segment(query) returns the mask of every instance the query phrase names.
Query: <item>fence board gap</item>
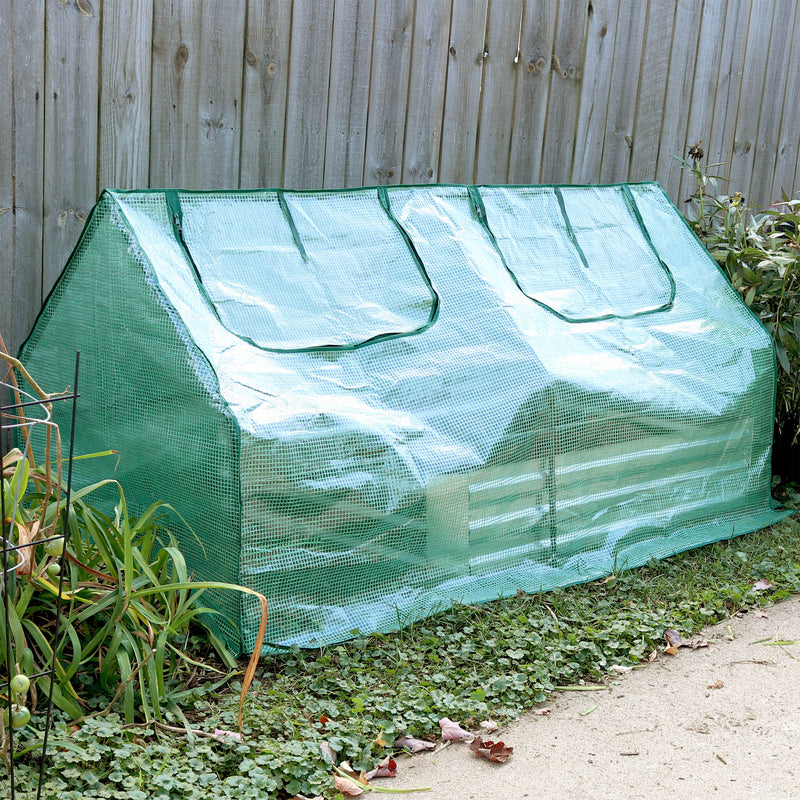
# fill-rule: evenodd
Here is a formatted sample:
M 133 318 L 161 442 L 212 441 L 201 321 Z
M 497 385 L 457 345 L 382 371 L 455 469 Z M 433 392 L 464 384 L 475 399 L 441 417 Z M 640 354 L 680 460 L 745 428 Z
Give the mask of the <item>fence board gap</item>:
M 686 144 L 690 146 L 699 143 L 707 154 L 711 148 L 711 132 L 715 97 L 720 76 L 721 57 L 726 11 L 724 4 L 712 2 L 703 5 L 701 22 L 697 45 L 697 57 L 689 109 L 687 131 L 683 149 L 678 155 L 685 158 L 687 154 Z M 678 207 L 682 212 L 686 211 L 686 199 L 697 189 L 694 176 L 682 168 L 679 188 L 677 193 Z M 712 162 L 706 157 L 703 166 Z
M 294 0 L 292 19 L 292 39 L 289 60 L 289 83 L 286 113 L 283 183 L 286 187 L 300 189 L 321 189 L 324 181 L 325 147 L 333 26 L 333 4 L 324 0 Z
M 330 85 L 328 102 L 324 175 L 324 185 L 332 187 L 349 187 L 362 185 L 363 181 L 368 109 L 372 40 L 376 0 L 337 0 L 333 22 Z
M 776 0 L 775 10 L 772 16 L 772 29 L 766 67 L 763 95 L 758 121 L 756 144 L 753 155 L 752 170 L 748 197 L 750 202 L 764 206 L 780 198 L 772 195 L 785 94 L 792 43 L 791 37 L 797 5 L 795 0 Z M 798 105 L 798 89 L 796 83 L 793 87 L 794 96 L 788 101 L 794 105 Z
M 650 0 L 644 39 L 640 79 L 635 120 L 633 126 L 631 156 L 628 179 L 634 181 L 651 180 L 655 179 L 659 158 L 659 147 L 664 130 L 667 83 L 670 76 L 670 48 L 675 30 L 675 0 Z
M 225 4 L 204 0 L 174 0 L 169 4 L 156 2 L 154 19 L 153 86 L 151 97 L 151 151 L 150 180 L 152 185 L 181 187 L 191 189 L 224 189 L 238 186 L 242 83 L 241 59 L 244 36 L 245 0 L 231 0 Z
M 242 188 L 279 187 L 282 182 L 291 21 L 291 5 L 283 0 L 248 0 L 243 72 L 242 123 L 239 184 Z
M 438 171 L 439 157 L 442 140 L 442 116 L 447 78 L 449 38 L 452 0 L 429 0 L 424 3 L 417 3 L 415 16 L 407 116 L 405 131 L 403 173 L 402 182 L 409 184 L 436 182 L 439 178 Z
M 664 108 L 664 116 L 656 172 L 656 176 L 667 193 L 677 205 L 679 200 L 681 169 L 674 156 L 681 156 L 685 151 L 687 140 L 688 112 L 697 56 L 697 47 L 702 11 L 696 0 L 678 0 L 669 66 L 669 77 Z
M 378 3 L 376 10 L 373 43 L 364 180 L 366 184 L 397 184 L 402 180 L 403 147 L 408 98 L 409 76 L 412 46 L 414 5 L 413 0 L 397 0 L 390 3 Z
M 484 54 L 484 68 L 481 105 L 479 119 L 475 179 L 477 183 L 504 183 L 508 182 L 510 147 L 513 124 L 516 77 L 520 65 L 517 58 L 522 20 L 523 0 L 505 0 L 500 4 L 490 4 L 490 12 L 488 16 Z
M 73 3 L 48 3 L 46 7 L 46 40 L 43 250 L 43 293 L 47 294 L 61 271 L 81 232 L 84 222 L 96 199 L 97 177 L 97 143 L 100 33 L 99 4 L 96 0 L 81 0 L 80 5 Z
M 613 64 L 600 170 L 600 182 L 612 182 L 628 174 L 631 154 L 633 127 L 638 89 L 647 5 L 643 3 L 634 3 L 619 10 L 614 45 Z
M 454 0 L 450 31 L 439 172 L 439 179 L 444 182 L 457 183 L 471 183 L 474 179 L 475 153 L 480 106 L 487 7 L 487 0 Z
M 6 110 L 0 118 L 0 211 L 0 324 L 0 331 L 9 350 L 14 353 L 27 335 L 39 309 L 42 298 L 42 232 L 43 168 L 45 31 L 44 6 L 38 3 L 33 7 L 23 0 L 12 0 L 0 38 L 0 65 L 8 79 L 0 82 L 0 107 Z
M 543 153 L 542 149 L 547 118 L 547 108 L 551 74 L 562 75 L 562 66 L 554 49 L 555 45 L 554 39 L 558 0 L 542 0 L 538 2 L 528 2 L 524 10 L 519 51 L 516 55 L 516 96 L 510 148 L 510 161 L 508 181 L 512 183 L 537 183 L 540 179 Z M 569 76 L 564 73 L 563 80 Z
M 575 183 L 596 183 L 599 179 L 613 62 L 617 17 L 617 3 L 613 0 L 593 0 L 593 12 L 588 20 L 579 116 L 575 145 L 571 179 Z
M 145 188 L 149 180 L 150 108 L 153 7 L 153 0 L 129 0 L 123 3 L 112 3 L 104 6 L 102 30 L 102 81 L 100 93 L 100 130 L 98 190 L 108 187 L 123 189 Z
M 582 82 L 584 78 L 584 63 L 589 5 L 588 0 L 562 0 L 559 6 L 554 45 L 554 60 L 560 68 L 550 70 L 546 125 L 544 132 L 541 178 L 542 183 L 565 183 L 570 180 L 578 123 Z

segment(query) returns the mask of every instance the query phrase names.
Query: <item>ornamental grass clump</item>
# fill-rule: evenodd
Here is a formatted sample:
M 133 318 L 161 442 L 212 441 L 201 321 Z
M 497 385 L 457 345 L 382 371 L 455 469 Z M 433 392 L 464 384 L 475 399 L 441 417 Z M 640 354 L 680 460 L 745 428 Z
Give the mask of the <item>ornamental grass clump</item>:
M 179 704 L 202 680 L 219 686 L 239 672 L 237 663 L 224 644 L 209 631 L 196 635 L 207 615 L 219 613 L 202 605 L 203 593 L 210 589 L 242 592 L 257 596 L 262 607 L 261 640 L 266 623 L 267 599 L 252 590 L 220 582 L 193 582 L 183 556 L 164 522 L 173 513 L 170 506 L 157 501 L 137 516 L 130 513 L 122 486 L 111 478 L 67 492 L 66 467 L 57 426 L 47 422 L 43 462 L 37 464 L 27 435 L 21 448 L 13 448 L 2 457 L 3 530 L 8 619 L 0 603 L 0 704 L 7 705 L 6 687 L 11 685 L 14 704 L 24 697 L 28 711 L 40 714 L 52 691 L 52 703 L 74 722 L 118 710 L 126 722 L 161 722 L 169 711 L 172 719 L 184 719 Z M 263 641 L 259 641 L 242 680 L 242 701 L 252 679 Z M 110 491 L 115 499 L 113 514 L 104 513 L 89 502 L 102 491 L 105 509 Z M 19 371 L 24 369 L 19 362 L 0 350 L 0 357 Z M 7 749 L 8 734 L 0 720 L 0 750 Z M 79 458 L 102 458 L 116 455 L 109 451 Z M 11 722 L 18 728 L 24 714 L 20 712 Z

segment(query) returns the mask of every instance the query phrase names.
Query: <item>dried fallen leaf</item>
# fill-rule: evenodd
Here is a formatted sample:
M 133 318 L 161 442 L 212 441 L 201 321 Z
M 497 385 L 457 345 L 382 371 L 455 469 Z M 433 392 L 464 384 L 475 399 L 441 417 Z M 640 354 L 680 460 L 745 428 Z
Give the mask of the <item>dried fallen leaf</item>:
M 384 747 L 386 746 L 386 742 L 383 737 L 383 731 L 381 731 L 378 735 L 378 736 L 372 741 L 380 747 Z
M 469 749 L 478 756 L 497 763 L 505 763 L 513 753 L 513 747 L 507 747 L 502 741 L 494 742 L 490 740 L 482 741 L 480 737 L 476 737 L 469 745 Z
M 439 724 L 442 731 L 442 739 L 445 741 L 453 741 L 465 739 L 471 737 L 470 731 L 465 730 L 457 723 L 446 717 L 440 720 Z
M 215 729 L 213 732 L 213 736 L 218 739 L 229 739 L 241 742 L 243 741 L 243 737 L 241 733 L 237 732 L 220 729 Z
M 333 777 L 336 789 L 344 795 L 348 797 L 354 797 L 363 794 L 364 790 L 356 783 L 348 778 L 337 775 Z
M 619 674 L 625 674 L 632 671 L 633 667 L 629 666 L 621 665 L 613 665 L 609 668 L 613 671 Z
M 720 680 L 716 680 L 714 683 L 707 686 L 708 689 L 714 689 L 712 690 L 720 689 L 724 687 L 724 683 Z
M 773 588 L 774 584 L 767 580 L 762 578 L 755 583 L 752 587 L 754 591 L 763 591 L 768 589 Z
M 364 777 L 366 781 L 370 781 L 373 777 L 396 777 L 397 764 L 391 757 L 387 756 L 378 764 L 376 768 L 365 773 Z
M 757 618 L 764 619 L 768 619 L 769 617 L 768 613 L 762 610 L 759 610 L 755 612 L 755 617 Z
M 651 663 L 657 661 L 658 659 L 658 652 L 657 650 L 653 650 L 649 655 L 646 660 Z
M 480 723 L 479 727 L 488 733 L 493 732 L 497 730 L 499 726 L 497 722 L 492 719 L 487 719 Z
M 416 753 L 435 749 L 435 743 L 413 738 L 413 737 L 406 735 L 397 738 L 394 743 L 394 747 L 406 749 L 411 753 Z
M 689 638 L 691 639 L 682 639 L 680 645 L 682 647 L 687 647 L 691 649 L 695 649 L 709 647 L 709 642 L 700 635 Z
M 332 747 L 327 741 L 323 741 L 319 744 L 319 748 L 322 753 L 324 760 L 331 764 L 336 763 L 337 755 L 336 751 Z
M 667 641 L 667 645 L 664 649 L 665 654 L 676 655 L 679 646 L 680 638 L 680 634 L 674 629 L 665 629 L 664 635 Z
M 677 631 L 673 629 L 666 629 L 664 635 L 667 641 L 667 647 L 664 648 L 664 653 L 671 655 L 676 655 L 679 647 L 687 647 L 691 649 L 696 649 L 702 647 L 709 647 L 708 642 L 701 636 L 695 636 L 689 639 L 683 639 Z

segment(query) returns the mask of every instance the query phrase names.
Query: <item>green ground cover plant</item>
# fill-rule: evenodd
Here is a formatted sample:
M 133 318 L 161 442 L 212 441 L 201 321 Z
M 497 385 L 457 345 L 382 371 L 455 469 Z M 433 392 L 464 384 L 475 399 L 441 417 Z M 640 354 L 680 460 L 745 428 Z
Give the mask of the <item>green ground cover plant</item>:
M 56 725 L 43 796 L 77 800 L 112 798 L 165 800 L 236 797 L 240 800 L 335 795 L 331 758 L 320 746 L 324 743 L 357 769 L 371 769 L 387 754 L 399 752 L 394 743 L 401 733 L 421 738 L 438 735 L 438 720 L 445 715 L 469 728 L 490 717 L 504 723 L 544 700 L 556 687 L 603 683 L 614 665 L 637 665 L 664 646 L 664 630 L 674 628 L 686 636 L 709 624 L 751 607 L 770 604 L 800 590 L 800 523 L 790 518 L 774 528 L 711 545 L 599 581 L 533 596 L 524 594 L 476 607 L 462 605 L 393 634 L 367 636 L 317 651 L 292 651 L 263 659 L 245 707 L 242 740 L 216 730 L 236 732 L 237 695 L 216 696 L 206 684 L 182 700 L 183 713 L 195 733 L 178 735 L 182 722 L 166 710 L 163 722 L 128 724 L 119 713 L 88 719 L 71 734 L 63 714 Z M 22 732 L 23 743 L 35 741 L 36 717 Z M 29 768 L 23 759 L 17 770 L 24 780 Z M 756 587 L 762 578 L 773 585 L 764 591 Z

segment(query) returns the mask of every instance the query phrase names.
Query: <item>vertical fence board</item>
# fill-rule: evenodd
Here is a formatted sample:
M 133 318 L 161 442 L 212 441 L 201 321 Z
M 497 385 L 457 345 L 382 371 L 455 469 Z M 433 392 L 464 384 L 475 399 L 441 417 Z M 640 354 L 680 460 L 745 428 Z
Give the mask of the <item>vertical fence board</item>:
M 368 106 L 373 24 L 375 11 L 375 0 L 337 0 L 333 22 L 330 83 L 328 103 L 324 174 L 324 186 L 337 187 L 361 186 L 363 182 Z
M 487 0 L 454 0 L 449 40 L 448 62 L 439 173 L 439 179 L 445 182 L 460 183 L 471 183 L 474 178 L 475 150 L 480 108 L 484 42 L 487 10 Z
M 540 179 L 543 154 L 543 144 L 551 74 L 561 74 L 562 69 L 555 53 L 554 35 L 557 11 L 557 0 L 543 0 L 527 3 L 523 14 L 519 51 L 515 54 L 517 78 L 515 108 L 511 136 L 508 181 L 512 183 L 537 183 Z
M 613 0 L 594 0 L 592 14 L 588 18 L 586 48 L 580 104 L 580 113 L 576 139 L 571 180 L 576 183 L 592 183 L 598 181 L 602 156 L 606 117 L 609 95 L 616 28 L 617 3 Z
M 522 0 L 505 0 L 501 5 L 491 4 L 487 20 L 483 82 L 478 132 L 475 180 L 479 183 L 504 183 L 508 182 L 510 145 L 513 126 L 516 75 L 520 65 L 516 59 L 520 40 L 523 6 Z
M 295 0 L 292 18 L 292 38 L 289 67 L 289 87 L 287 101 L 283 185 L 290 188 L 305 189 L 320 189 L 324 181 L 325 148 L 333 21 L 333 4 L 325 0 Z
M 780 130 L 776 151 L 776 162 L 772 188 L 770 194 L 772 198 L 779 199 L 785 194 L 790 197 L 800 189 L 800 174 L 795 175 L 800 166 L 798 154 L 800 123 L 800 104 L 797 100 L 797 88 L 800 84 L 800 13 L 796 13 L 792 41 L 791 52 L 786 66 L 787 76 Z
M 84 222 L 96 199 L 97 171 L 97 137 L 100 33 L 99 6 L 96 0 L 81 0 L 62 3 L 58 0 L 50 0 L 46 6 L 45 138 L 44 151 L 43 292 L 47 293 L 55 281 L 78 238 Z
M 44 95 L 44 7 L 39 3 L 33 8 L 24 0 L 12 0 L 0 38 L 0 67 L 10 79 L 0 82 L 0 107 L 5 110 L 0 119 L 0 204 L 0 331 L 9 350 L 14 353 L 26 336 L 34 320 L 42 298 L 42 239 Z
M 699 143 L 704 150 L 708 150 L 712 125 L 714 102 L 720 70 L 720 61 L 725 21 L 725 5 L 718 3 L 705 3 L 703 7 L 697 46 L 697 57 L 691 97 L 689 103 L 688 123 L 685 144 L 692 145 Z M 681 182 L 677 193 L 679 210 L 685 210 L 685 201 L 696 189 L 693 175 L 685 170 L 681 170 Z M 686 157 L 685 147 L 679 155 Z
M 763 206 L 780 199 L 771 195 L 776 166 L 776 158 L 779 145 L 781 122 L 792 44 L 791 38 L 797 6 L 795 0 L 777 0 L 772 20 L 772 30 L 766 69 L 763 99 L 758 120 L 758 133 L 753 155 L 752 174 L 747 195 L 750 201 Z M 788 98 L 790 103 L 798 104 L 798 88 L 796 83 L 793 87 L 793 97 Z
M 601 182 L 613 182 L 625 179 L 628 175 L 633 142 L 632 138 L 638 88 L 647 5 L 643 3 L 633 3 L 620 8 L 614 44 L 614 60 L 611 78 L 611 87 L 607 111 L 600 176 Z
M 100 139 L 98 189 L 109 187 L 124 189 L 147 187 L 149 178 L 150 108 L 153 0 L 128 0 L 122 3 L 106 3 L 103 7 L 102 32 L 102 81 L 100 95 Z
M 244 61 L 242 124 L 240 170 L 239 185 L 243 188 L 266 187 L 279 187 L 282 180 L 285 124 L 291 20 L 291 4 L 281 0 L 248 0 Z
M 720 70 L 714 98 L 714 108 L 711 129 L 706 150 L 706 159 L 708 164 L 722 164 L 714 171 L 721 175 L 728 175 L 733 144 L 747 35 L 750 6 L 750 0 L 729 0 L 725 5 L 726 11 L 724 31 L 721 41 Z
M 644 42 L 636 116 L 633 128 L 630 166 L 628 174 L 628 180 L 636 181 L 652 179 L 659 157 L 659 145 L 661 141 L 665 114 L 664 110 L 670 67 L 670 49 L 674 27 L 675 0 L 650 0 Z
M 245 0 L 231 0 L 225 4 L 204 0 L 172 0 L 155 4 L 151 108 L 151 154 L 150 185 L 205 189 L 229 188 L 238 186 L 242 75 L 241 61 L 244 35 Z
M 431 183 L 439 180 L 438 169 L 442 135 L 444 97 L 448 64 L 449 35 L 451 18 L 451 0 L 428 0 L 424 3 L 417 3 L 412 50 L 412 60 L 413 68 L 410 73 L 409 96 L 404 146 L 403 183 Z
M 403 149 L 411 53 L 414 5 L 413 0 L 396 0 L 390 3 L 382 2 L 377 3 L 374 30 L 364 180 L 366 184 L 395 184 L 400 182 L 403 162 Z
M 555 34 L 554 59 L 560 67 L 551 71 L 547 110 L 547 123 L 544 133 L 541 181 L 545 183 L 564 183 L 570 180 L 580 104 L 581 86 L 584 75 L 584 61 L 587 25 L 590 4 L 589 0 L 561 0 Z
M 702 4 L 696 0 L 678 0 L 675 18 L 675 34 L 672 38 L 672 48 L 669 65 L 669 74 L 656 176 L 675 203 L 680 202 L 679 194 L 682 170 L 674 157 L 683 155 L 687 141 L 688 113 L 697 56 L 698 37 L 702 16 Z
M 773 14 L 775 10 L 775 0 L 753 0 L 750 10 L 750 16 L 744 61 L 743 77 L 738 102 L 733 147 L 730 158 L 730 190 L 741 190 L 749 200 L 749 185 L 752 174 L 758 131 L 758 120 L 764 94 L 769 48 L 767 44 L 769 40 Z

